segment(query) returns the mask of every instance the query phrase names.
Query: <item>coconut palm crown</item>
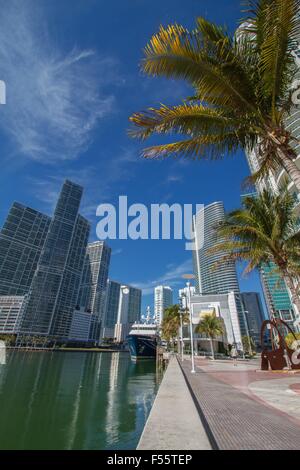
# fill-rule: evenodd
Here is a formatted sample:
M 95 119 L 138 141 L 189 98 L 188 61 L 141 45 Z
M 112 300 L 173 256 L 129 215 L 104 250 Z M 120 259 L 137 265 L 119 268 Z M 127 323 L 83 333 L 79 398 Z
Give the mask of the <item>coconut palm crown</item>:
M 151 76 L 183 80 L 193 88 L 192 96 L 185 98 L 179 105 L 152 107 L 143 112 L 136 112 L 130 118 L 132 125 L 131 136 L 144 140 L 155 134 L 169 134 L 177 136 L 176 142 L 148 147 L 142 152 L 145 157 L 167 157 L 171 155 L 199 159 L 208 158 L 215 159 L 234 153 L 241 148 L 249 152 L 256 151 L 260 167 L 253 177 L 255 181 L 284 167 L 300 192 L 300 171 L 295 163 L 297 141 L 287 128 L 286 121 L 293 104 L 291 86 L 296 70 L 294 56 L 300 29 L 299 10 L 300 0 L 249 0 L 247 10 L 238 30 L 233 35 L 224 28 L 199 17 L 193 30 L 189 30 L 181 25 L 175 24 L 160 28 L 144 49 L 144 58 L 141 64 L 142 71 Z
M 161 327 L 162 331 L 162 335 L 166 340 L 170 341 L 177 337 L 179 328 L 181 324 L 181 315 L 182 317 L 182 322 L 185 323 L 188 321 L 188 316 L 187 312 L 181 313 L 180 306 L 176 304 L 170 306 L 164 310 L 164 316 Z
M 242 208 L 230 212 L 222 223 L 216 228 L 220 241 L 209 251 L 214 252 L 225 252 L 222 262 L 230 259 L 246 262 L 245 273 L 249 273 L 256 268 L 260 268 L 265 264 L 271 266 L 286 282 L 292 295 L 292 300 L 300 311 L 299 283 L 300 275 L 300 235 L 298 221 L 294 212 L 295 200 L 286 188 L 279 194 L 275 194 L 266 189 L 259 195 L 244 197 Z
M 213 314 L 207 314 L 203 316 L 199 323 L 196 327 L 195 332 L 201 334 L 201 333 L 205 334 L 209 338 L 211 346 L 211 351 L 213 359 L 214 357 L 214 349 L 212 340 L 218 336 L 219 336 L 223 335 L 224 331 L 224 327 L 223 322 L 220 318 L 217 317 L 215 313 Z

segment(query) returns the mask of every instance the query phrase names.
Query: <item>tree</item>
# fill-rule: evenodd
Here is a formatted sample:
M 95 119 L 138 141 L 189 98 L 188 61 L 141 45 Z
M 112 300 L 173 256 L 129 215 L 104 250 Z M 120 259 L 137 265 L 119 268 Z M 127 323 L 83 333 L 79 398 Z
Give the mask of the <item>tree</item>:
M 220 318 L 216 317 L 215 313 L 213 314 L 207 314 L 203 316 L 199 323 L 196 327 L 195 332 L 198 333 L 207 335 L 210 341 L 212 357 L 213 359 L 215 358 L 214 354 L 213 339 L 224 334 L 224 328 L 222 320 Z
M 198 159 L 209 158 L 214 159 L 234 153 L 240 148 L 247 151 L 256 151 L 260 169 L 252 176 L 252 181 L 256 181 L 283 167 L 300 191 L 300 171 L 295 162 L 297 155 L 295 149 L 296 140 L 285 123 L 293 104 L 291 86 L 296 70 L 294 57 L 300 23 L 299 10 L 300 0 L 248 0 L 249 9 L 237 32 L 232 35 L 223 28 L 200 17 L 196 19 L 196 28 L 190 31 L 182 25 L 174 24 L 165 28 L 161 26 L 159 32 L 153 36 L 144 50 L 144 58 L 141 65 L 142 71 L 151 76 L 183 80 L 193 88 L 193 96 L 185 98 L 182 103 L 176 106 L 161 105 L 158 109 L 151 107 L 147 111 L 134 113 L 130 118 L 133 128 L 130 132 L 130 136 L 144 140 L 155 134 L 177 134 L 181 138 L 175 142 L 149 147 L 142 152 L 145 157 L 166 157 L 172 155 Z
M 188 316 L 187 312 L 182 313 L 179 305 L 172 305 L 165 309 L 162 323 L 161 327 L 162 333 L 162 337 L 168 342 L 174 343 L 175 338 L 178 337 L 178 332 L 181 325 L 181 314 L 182 316 L 182 322 L 185 323 L 188 321 Z
M 13 346 L 14 345 L 16 340 L 16 336 L 12 334 L 1 334 L 0 337 L 0 341 L 4 341 L 6 345 L 11 346 Z
M 285 338 L 286 343 L 289 348 L 292 348 L 296 346 L 295 341 L 298 341 L 300 346 L 300 333 L 295 333 L 295 338 L 290 332 Z M 298 346 L 299 347 L 297 344 L 296 350 Z M 296 336 L 296 340 L 295 339 Z
M 221 263 L 231 260 L 238 260 L 247 263 L 244 272 L 246 274 L 263 265 L 275 266 L 273 271 L 278 273 L 285 281 L 291 293 L 292 300 L 300 313 L 299 283 L 300 269 L 300 235 L 299 228 L 294 211 L 294 199 L 286 188 L 279 194 L 274 194 L 266 188 L 260 195 L 244 197 L 242 208 L 230 212 L 216 229 L 220 240 L 210 251 L 215 252 L 223 252 L 227 253 L 221 258 Z
M 244 336 L 242 336 L 242 342 L 244 353 L 249 355 L 254 353 L 256 348 L 255 343 L 252 337 Z

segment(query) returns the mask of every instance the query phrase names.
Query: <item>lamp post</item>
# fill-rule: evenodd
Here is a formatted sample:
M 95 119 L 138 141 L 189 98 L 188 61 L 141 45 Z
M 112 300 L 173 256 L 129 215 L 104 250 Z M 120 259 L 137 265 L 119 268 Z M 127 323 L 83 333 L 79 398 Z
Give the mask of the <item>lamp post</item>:
M 249 348 L 249 352 L 252 357 L 253 353 L 252 347 L 251 343 L 251 338 L 249 328 L 247 322 L 247 318 L 246 314 L 249 314 L 249 311 L 247 310 L 245 310 L 246 323 L 247 327 L 247 332 Z
M 183 322 L 182 313 L 182 309 L 180 309 L 180 334 L 181 338 L 180 336 L 181 348 L 181 360 L 183 363 L 183 351 L 184 347 L 183 334 Z
M 247 312 L 249 315 L 249 311 L 247 310 L 245 310 L 242 298 L 240 298 L 240 300 L 243 316 L 244 321 L 246 329 L 246 332 L 248 340 L 249 348 L 249 352 L 251 355 L 252 357 L 253 352 L 252 350 L 251 341 L 248 324 L 246 314 Z M 245 358 L 245 353 L 243 350 L 243 352 Z
M 190 330 L 191 353 L 191 360 L 192 366 L 191 373 L 195 373 L 194 353 L 193 334 L 192 314 L 191 307 L 191 291 L 190 289 L 191 285 L 190 280 L 195 278 L 195 276 L 190 274 L 186 274 L 181 277 L 189 281 L 186 283 L 188 290 L 188 299 L 187 304 L 189 308 L 189 312 Z

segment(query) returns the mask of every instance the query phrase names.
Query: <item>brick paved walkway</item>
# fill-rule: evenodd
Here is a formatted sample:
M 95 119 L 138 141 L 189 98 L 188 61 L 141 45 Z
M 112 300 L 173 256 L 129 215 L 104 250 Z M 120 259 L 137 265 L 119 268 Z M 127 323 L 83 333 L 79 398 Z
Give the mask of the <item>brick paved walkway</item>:
M 218 379 L 216 374 L 207 373 L 209 365 L 204 364 L 205 370 L 198 366 L 196 375 L 190 373 L 191 366 L 189 361 L 184 361 L 182 368 L 205 425 L 211 434 L 211 442 L 213 447 L 224 450 L 298 450 L 300 446 L 300 422 L 291 419 L 288 415 L 258 401 L 237 387 L 225 382 L 223 378 Z M 264 379 L 258 374 L 258 380 Z M 245 375 L 245 370 L 240 372 Z

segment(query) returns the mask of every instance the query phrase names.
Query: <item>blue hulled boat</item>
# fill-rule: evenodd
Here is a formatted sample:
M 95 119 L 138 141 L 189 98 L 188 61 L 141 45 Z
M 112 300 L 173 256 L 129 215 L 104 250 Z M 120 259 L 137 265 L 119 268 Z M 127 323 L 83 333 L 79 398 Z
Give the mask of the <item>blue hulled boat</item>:
M 147 323 L 137 323 L 133 325 L 133 326 L 127 338 L 129 347 L 130 353 L 132 360 L 147 359 L 155 359 L 158 340 L 158 331 L 156 323 L 151 324 Z

